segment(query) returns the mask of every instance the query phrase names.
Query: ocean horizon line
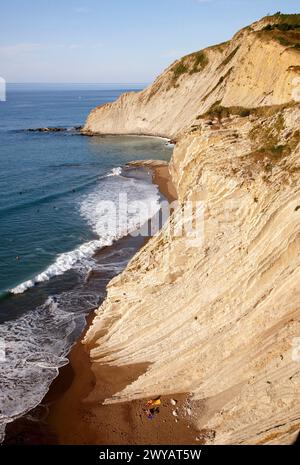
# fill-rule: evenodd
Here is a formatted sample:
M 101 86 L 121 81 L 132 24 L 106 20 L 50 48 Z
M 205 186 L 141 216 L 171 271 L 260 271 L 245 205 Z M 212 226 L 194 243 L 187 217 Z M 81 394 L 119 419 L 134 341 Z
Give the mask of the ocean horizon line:
M 145 89 L 150 83 L 88 83 L 63 82 L 51 83 L 41 82 L 6 82 L 6 88 L 8 92 L 35 91 L 72 91 L 70 90 L 79 91 L 105 91 L 120 90 L 123 92 L 132 90 L 133 91 Z
M 5 82 L 9 85 L 127 85 L 150 84 L 150 82 L 38 82 L 40 81 L 34 82 L 15 82 L 7 81 Z

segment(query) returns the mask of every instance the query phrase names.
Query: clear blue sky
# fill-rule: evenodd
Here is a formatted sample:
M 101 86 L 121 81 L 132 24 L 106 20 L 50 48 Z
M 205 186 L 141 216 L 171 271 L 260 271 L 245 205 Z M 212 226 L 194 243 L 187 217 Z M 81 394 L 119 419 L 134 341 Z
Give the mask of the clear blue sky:
M 167 66 L 176 59 L 183 55 L 210 45 L 228 40 L 237 30 L 267 14 L 277 12 L 300 13 L 300 0 L 50 0 L 8 0 L 1 2 L 0 13 L 0 75 L 10 82 L 91 82 L 100 83 L 149 82 Z

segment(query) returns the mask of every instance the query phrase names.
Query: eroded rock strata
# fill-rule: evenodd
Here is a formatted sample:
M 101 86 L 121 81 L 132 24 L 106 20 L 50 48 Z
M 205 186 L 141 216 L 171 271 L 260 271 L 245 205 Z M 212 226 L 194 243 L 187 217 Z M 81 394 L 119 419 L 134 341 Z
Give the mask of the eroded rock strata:
M 177 191 L 179 205 L 159 235 L 151 239 L 131 261 L 124 272 L 112 280 L 108 287 L 108 294 L 84 340 L 91 350 L 92 368 L 100 364 L 120 366 L 147 363 L 149 369 L 132 383 L 105 401 L 109 403 L 176 393 L 192 393 L 191 420 L 199 430 L 207 432 L 206 443 L 225 444 L 291 444 L 296 438 L 300 429 L 300 317 L 300 111 L 294 80 L 300 73 L 299 29 L 293 28 L 283 32 L 279 24 L 300 24 L 299 16 L 277 15 L 260 21 L 241 31 L 228 43 L 207 49 L 175 63 L 144 92 L 122 96 L 117 102 L 94 110 L 86 121 L 85 130 L 94 133 L 144 133 L 175 137 L 177 142 L 169 168 Z M 187 216 L 185 220 L 195 219 L 195 210 L 188 209 L 190 201 L 203 203 L 204 223 L 194 221 L 199 234 L 198 241 L 192 240 L 188 233 L 176 234 L 183 222 L 183 210 Z

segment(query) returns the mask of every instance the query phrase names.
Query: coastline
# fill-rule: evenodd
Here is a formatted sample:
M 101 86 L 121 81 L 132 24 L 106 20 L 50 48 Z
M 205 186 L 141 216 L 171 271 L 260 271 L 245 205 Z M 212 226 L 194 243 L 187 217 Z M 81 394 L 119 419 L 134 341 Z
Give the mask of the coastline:
M 65 373 L 57 379 L 45 400 L 50 402 L 49 414 L 46 421 L 50 430 L 56 436 L 58 444 L 96 444 L 100 445 L 115 444 L 199 444 L 199 433 L 193 426 L 186 412 L 188 408 L 188 395 L 184 394 L 163 397 L 160 412 L 153 420 L 149 421 L 143 410 L 148 399 L 137 400 L 125 403 L 103 404 L 106 398 L 110 397 L 124 388 L 147 370 L 149 364 L 143 364 L 118 367 L 99 364 L 97 368 L 92 371 L 88 352 L 89 348 L 78 341 L 70 353 L 69 373 L 72 377 L 71 381 Z M 154 161 L 131 162 L 128 166 L 139 166 L 150 167 L 153 171 L 153 181 L 171 204 L 175 199 L 176 193 L 170 177 L 167 163 Z M 91 324 L 94 315 L 90 314 L 85 333 Z M 97 391 L 93 391 L 97 381 Z M 99 390 L 102 395 L 99 399 Z M 176 406 L 173 405 L 176 400 Z
M 177 193 L 174 185 L 172 182 L 171 177 L 169 171 L 169 163 L 161 160 L 137 160 L 127 164 L 128 167 L 142 167 L 149 168 L 153 171 L 152 179 L 153 183 L 158 186 L 159 190 L 168 201 L 170 203 L 177 200 Z
M 147 399 L 133 401 L 133 402 L 102 405 L 105 399 L 124 388 L 147 370 L 148 364 L 120 367 L 100 365 L 97 369 L 97 398 L 92 391 L 96 383 L 95 376 L 95 370 L 92 371 L 88 352 L 89 348 L 81 342 L 93 319 L 95 312 L 91 312 L 87 318 L 87 323 L 84 334 L 74 345 L 68 357 L 70 363 L 59 370 L 59 374 L 52 384 L 41 404 L 28 414 L 7 426 L 6 444 L 96 444 L 100 445 L 115 444 L 199 444 L 199 432 L 193 427 L 189 414 L 188 394 L 177 394 L 163 397 L 160 414 L 150 421 L 145 415 L 144 410 Z M 176 191 L 172 183 L 167 162 L 150 160 L 130 163 L 126 166 L 142 166 L 150 168 L 153 172 L 152 178 L 153 183 L 157 185 L 162 195 L 171 203 L 176 199 Z M 101 394 L 99 399 L 99 385 Z
M 49 105 L 49 92 L 13 96 L 5 106 L 2 143 L 4 149 L 3 220 L 2 283 L 13 282 L 47 260 L 66 243 L 71 251 L 42 274 L 44 283 L 35 287 L 41 275 L 16 287 L 2 286 L 24 294 L 3 300 L 0 316 L 4 321 L 1 373 L 4 422 L 19 418 L 7 426 L 6 445 L 96 445 L 100 451 L 138 444 L 167 444 L 178 451 L 178 445 L 290 445 L 300 443 L 299 359 L 300 309 L 300 217 L 299 159 L 300 145 L 300 106 L 296 87 L 299 74 L 300 14 L 277 11 L 238 30 L 230 40 L 188 54 L 173 62 L 148 86 L 120 84 L 97 85 L 92 93 L 52 93 Z M 62 122 L 67 132 L 44 143 L 39 134 L 29 135 L 30 129 L 20 132 L 25 123 Z M 101 227 L 106 199 L 110 204 L 105 234 Z M 148 236 L 164 224 L 164 228 L 150 240 L 135 233 L 140 228 Z M 176 145 L 170 164 L 150 158 L 169 158 L 169 148 Z M 74 130 L 73 122 L 82 121 L 87 109 L 89 113 L 83 127 Z M 59 128 L 45 127 L 35 132 L 62 132 Z M 82 242 L 84 254 L 71 246 Z M 129 236 L 124 221 L 132 220 Z M 150 160 L 130 162 L 144 156 Z M 169 170 L 177 192 L 173 190 Z

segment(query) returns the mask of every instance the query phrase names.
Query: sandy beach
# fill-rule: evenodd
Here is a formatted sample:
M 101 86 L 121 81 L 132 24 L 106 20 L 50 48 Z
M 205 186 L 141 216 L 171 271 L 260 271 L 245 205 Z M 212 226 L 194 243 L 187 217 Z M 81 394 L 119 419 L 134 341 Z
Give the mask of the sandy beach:
M 95 369 L 91 372 L 89 357 L 84 346 L 79 341 L 70 354 L 70 366 L 68 370 L 72 369 L 72 380 L 65 392 L 61 393 L 51 405 L 47 422 L 53 432 L 57 435 L 60 444 L 164 444 L 168 443 L 181 444 L 199 443 L 196 439 L 198 433 L 189 422 L 186 412 L 187 406 L 187 395 L 181 394 L 162 398 L 161 412 L 149 421 L 144 411 L 147 399 L 124 403 L 108 405 L 103 405 L 104 400 L 122 389 L 147 370 L 147 365 L 141 365 L 124 367 L 104 366 L 97 367 L 97 398 L 93 392 L 93 388 L 95 384 Z M 152 167 L 154 173 L 153 182 L 158 185 L 161 192 L 170 202 L 176 199 L 176 192 L 169 176 L 168 165 L 155 163 Z M 61 389 L 59 376 L 56 385 L 49 394 L 48 399 Z M 101 398 L 98 397 L 99 389 L 99 379 L 102 387 Z
M 167 162 L 159 160 L 142 160 L 140 161 L 129 162 L 127 166 L 132 167 L 144 167 L 152 169 L 153 173 L 153 183 L 157 185 L 160 191 L 167 200 L 171 203 L 177 199 L 177 195 L 176 190 L 172 182 L 171 177 L 169 173 L 169 166 Z
M 199 433 L 193 426 L 191 421 L 188 394 L 177 394 L 161 397 L 160 412 L 152 420 L 148 419 L 145 412 L 146 402 L 150 399 L 143 399 L 127 403 L 120 403 L 108 405 L 103 405 L 104 400 L 122 389 L 137 378 L 147 370 L 147 364 L 135 365 L 125 367 L 105 366 L 100 366 L 92 371 L 88 352 L 89 348 L 83 345 L 80 339 L 74 346 L 69 355 L 69 364 L 62 368 L 58 376 L 54 381 L 43 401 L 36 409 L 25 416 L 8 425 L 5 443 L 10 444 L 18 443 L 27 444 L 170 444 L 198 444 L 202 441 Z M 171 181 L 167 162 L 136 162 L 135 166 L 145 166 L 153 169 L 153 182 L 158 185 L 160 191 L 170 203 L 176 200 L 176 191 Z M 93 313 L 88 316 L 86 331 L 92 321 L 94 315 Z M 97 395 L 92 391 L 97 377 Z M 99 385 L 101 396 L 99 398 Z

